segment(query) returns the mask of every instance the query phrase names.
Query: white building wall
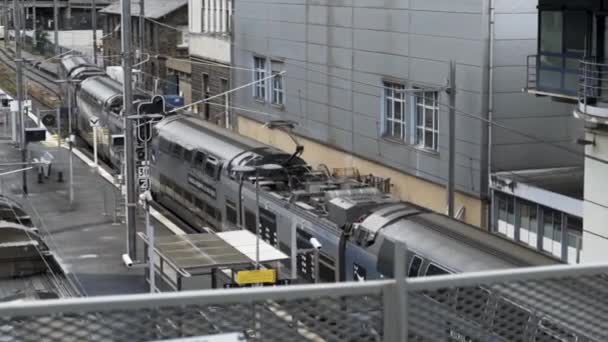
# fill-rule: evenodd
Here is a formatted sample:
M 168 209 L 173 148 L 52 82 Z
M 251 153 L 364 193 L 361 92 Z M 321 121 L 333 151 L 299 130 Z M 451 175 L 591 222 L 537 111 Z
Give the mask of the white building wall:
M 608 132 L 594 131 L 589 131 L 586 138 L 591 141 L 595 141 L 595 145 L 588 145 L 586 148 L 585 171 L 585 200 L 584 207 L 583 262 L 587 263 L 602 262 L 608 262 L 608 153 Z

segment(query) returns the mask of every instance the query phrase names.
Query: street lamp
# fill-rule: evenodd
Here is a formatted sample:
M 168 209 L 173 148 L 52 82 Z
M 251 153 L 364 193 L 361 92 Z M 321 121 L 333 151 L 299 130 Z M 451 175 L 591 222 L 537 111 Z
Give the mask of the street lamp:
M 277 171 L 283 169 L 283 166 L 276 164 L 263 164 L 261 165 L 251 166 L 241 165 L 233 167 L 232 170 L 233 172 L 241 174 L 241 185 L 242 183 L 242 178 L 245 173 L 255 172 L 255 182 L 256 186 L 255 190 L 256 194 L 256 226 L 255 230 L 256 240 L 256 269 L 260 269 L 260 250 L 259 246 L 260 242 L 260 227 L 259 182 L 260 181 L 259 172 L 260 170 L 265 171 Z M 242 229 L 244 226 L 245 220 L 244 211 L 244 206 L 241 204 Z M 241 202 L 243 202 L 241 197 Z

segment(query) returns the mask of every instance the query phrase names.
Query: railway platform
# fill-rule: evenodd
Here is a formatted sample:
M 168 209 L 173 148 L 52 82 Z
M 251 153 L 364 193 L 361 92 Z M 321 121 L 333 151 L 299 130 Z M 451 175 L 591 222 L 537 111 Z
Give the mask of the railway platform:
M 69 151 L 63 143 L 60 147 L 57 141 L 47 133 L 47 141 L 27 145 L 31 159 L 46 154 L 52 155 L 51 173 L 48 178 L 44 176 L 39 180 L 37 168 L 27 170 L 27 182 L 28 194 L 24 196 L 22 188 L 22 173 L 18 172 L 0 176 L 0 191 L 20 202 L 30 214 L 49 248 L 53 251 L 71 282 L 83 296 L 92 296 L 108 294 L 122 294 L 148 292 L 148 286 L 144 277 L 143 269 L 127 269 L 120 259 L 126 248 L 126 228 L 119 216 L 114 216 L 114 210 L 124 206 L 117 188 L 103 177 L 101 173 L 108 171 L 95 172 L 84 153 L 76 149 L 73 159 L 73 204 L 69 199 Z M 0 174 L 23 168 L 19 149 L 12 144 L 8 138 L 4 137 L 0 141 Z M 165 235 L 170 233 L 157 223 L 157 235 Z M 138 230 L 144 231 L 143 219 L 138 216 Z M 143 255 L 143 246 L 139 244 L 138 255 Z

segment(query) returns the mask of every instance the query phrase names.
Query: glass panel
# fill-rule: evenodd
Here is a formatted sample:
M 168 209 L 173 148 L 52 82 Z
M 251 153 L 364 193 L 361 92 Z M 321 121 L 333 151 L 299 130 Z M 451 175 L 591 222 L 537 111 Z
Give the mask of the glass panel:
M 434 148 L 433 143 L 433 132 L 428 130 L 425 130 L 425 147 L 428 148 L 432 149 Z
M 402 136 L 402 132 L 401 127 L 402 129 L 401 123 L 397 122 L 394 123 L 394 128 L 393 135 L 396 137 L 401 138 Z
M 408 277 L 417 277 L 422 263 L 422 259 L 420 257 L 416 256 L 415 255 L 410 266 L 410 268 L 408 272 Z
M 423 107 L 419 106 L 417 106 L 416 109 L 416 123 L 418 126 L 422 126 L 423 124 L 424 115 L 424 111 Z
M 551 71 L 540 69 L 539 74 L 538 83 L 539 81 L 539 87 L 542 87 L 552 89 L 562 89 L 562 73 L 557 71 Z
M 587 20 L 588 16 L 585 12 L 579 11 L 575 12 L 567 11 L 563 15 L 566 28 L 563 32 L 564 36 L 564 44 L 565 52 L 569 54 L 575 54 L 584 55 L 585 51 L 587 28 L 588 24 Z
M 562 53 L 562 41 L 563 19 L 562 11 L 541 11 L 540 44 L 540 51 L 547 52 Z
M 540 58 L 540 67 L 543 68 L 551 68 L 562 69 L 563 67 L 562 62 L 563 64 L 563 57 L 559 56 L 553 56 L 541 55 Z
M 419 144 L 423 144 L 424 142 L 424 129 L 422 128 L 417 128 L 416 131 L 416 143 Z
M 442 275 L 449 274 L 449 272 L 440 267 L 437 266 L 433 264 L 431 264 L 427 269 L 426 276 Z
M 402 106 L 401 102 L 395 101 L 394 104 L 394 111 L 395 119 L 398 120 L 402 120 L 402 115 L 401 117 L 402 110 Z

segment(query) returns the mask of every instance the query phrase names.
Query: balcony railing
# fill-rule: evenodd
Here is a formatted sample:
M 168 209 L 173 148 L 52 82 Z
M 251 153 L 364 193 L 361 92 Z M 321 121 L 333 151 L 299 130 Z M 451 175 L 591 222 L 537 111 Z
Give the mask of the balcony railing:
M 591 121 L 608 121 L 608 62 L 594 58 L 580 60 L 578 84 L 578 106 L 575 111 L 575 115 L 580 118 Z
M 577 58 L 571 56 L 555 55 L 545 55 L 540 56 L 538 55 L 531 55 L 527 56 L 526 69 L 526 83 L 524 91 L 528 93 L 540 96 L 548 96 L 565 100 L 573 101 L 577 100 L 576 91 L 576 85 L 577 71 L 575 66 L 573 70 L 572 64 L 577 62 Z

